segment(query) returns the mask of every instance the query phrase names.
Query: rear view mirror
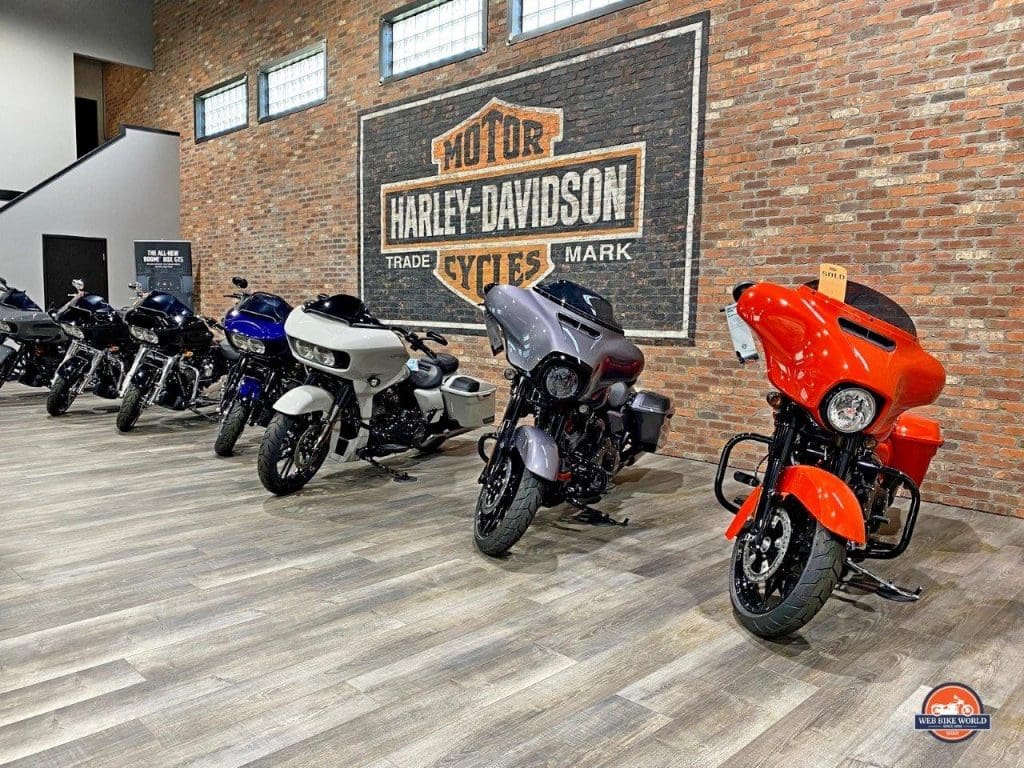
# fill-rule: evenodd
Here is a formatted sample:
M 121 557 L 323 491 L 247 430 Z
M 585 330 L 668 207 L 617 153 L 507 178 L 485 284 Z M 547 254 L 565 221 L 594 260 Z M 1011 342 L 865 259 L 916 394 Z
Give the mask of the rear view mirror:
M 4 277 L 0 277 L 0 288 L 7 288 L 8 286 L 7 282 Z
M 732 290 L 732 296 L 734 301 L 738 301 L 744 292 L 748 289 L 754 286 L 754 283 L 748 281 L 736 284 Z
M 85 285 L 84 280 L 80 279 L 72 279 L 72 285 L 78 292 L 84 291 Z
M 240 289 L 245 290 L 248 286 L 248 281 L 244 277 L 236 276 L 232 280 L 233 284 Z

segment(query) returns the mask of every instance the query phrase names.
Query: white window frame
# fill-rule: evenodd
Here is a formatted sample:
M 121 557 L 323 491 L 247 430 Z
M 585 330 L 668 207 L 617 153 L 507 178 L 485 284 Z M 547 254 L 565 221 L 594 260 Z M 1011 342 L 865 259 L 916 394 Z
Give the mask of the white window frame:
M 523 17 L 523 0 L 508 0 L 508 43 L 511 44 L 545 34 L 549 32 L 584 22 L 645 2 L 647 0 L 617 0 L 605 6 L 581 13 L 553 23 L 524 32 L 522 27 Z
M 249 100 L 247 75 L 243 74 L 231 78 L 199 92 L 194 95 L 194 135 L 196 143 L 202 142 L 238 131 L 247 128 L 249 123 Z M 224 91 L 232 89 L 240 85 L 245 89 L 245 119 L 243 123 L 214 133 L 206 133 L 205 126 L 205 99 Z
M 446 3 L 451 0 L 416 0 L 411 3 L 382 16 L 380 24 L 380 55 L 379 60 L 381 83 L 404 78 L 470 58 L 485 52 L 487 48 L 488 16 L 488 0 L 479 0 L 481 6 L 480 45 L 445 58 L 429 62 L 415 68 L 395 73 L 393 69 L 393 52 L 392 29 L 394 24 Z
M 258 122 L 262 123 L 282 117 L 323 104 L 328 98 L 328 69 L 329 65 L 326 40 L 322 40 L 314 44 L 278 60 L 260 66 L 258 70 Z M 323 54 L 324 59 L 323 82 L 323 96 L 280 112 L 269 114 L 269 92 L 268 77 L 270 73 L 318 54 Z

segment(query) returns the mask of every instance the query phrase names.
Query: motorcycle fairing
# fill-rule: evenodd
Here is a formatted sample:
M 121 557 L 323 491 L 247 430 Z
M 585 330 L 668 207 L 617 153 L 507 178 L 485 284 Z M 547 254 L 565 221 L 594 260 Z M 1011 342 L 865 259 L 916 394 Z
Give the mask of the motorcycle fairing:
M 778 482 L 777 492 L 784 495 L 791 494 L 796 497 L 804 508 L 828 530 L 846 540 L 861 545 L 866 544 L 866 533 L 860 504 L 848 485 L 836 476 L 820 468 L 804 465 L 785 467 Z M 726 538 L 732 540 L 740 531 L 746 522 L 755 512 L 762 489 L 758 486 L 743 503 L 726 532 Z
M 935 402 L 946 380 L 941 363 L 922 349 L 916 337 L 908 332 L 806 286 L 793 289 L 771 283 L 759 283 L 746 290 L 739 298 L 737 311 L 759 337 L 764 351 L 768 377 L 773 386 L 804 407 L 823 425 L 820 408 L 826 396 L 839 385 L 860 386 L 876 394 L 881 400 L 875 420 L 864 432 L 882 440 L 891 432 L 899 415 L 908 409 Z
M 511 365 L 530 373 L 552 355 L 560 354 L 580 361 L 590 368 L 590 380 L 579 397 L 583 400 L 600 390 L 618 382 L 634 383 L 644 368 L 643 353 L 620 332 L 579 314 L 569 306 L 563 306 L 535 291 L 507 285 L 496 285 L 487 292 L 484 303 L 486 310 L 504 331 L 506 354 Z

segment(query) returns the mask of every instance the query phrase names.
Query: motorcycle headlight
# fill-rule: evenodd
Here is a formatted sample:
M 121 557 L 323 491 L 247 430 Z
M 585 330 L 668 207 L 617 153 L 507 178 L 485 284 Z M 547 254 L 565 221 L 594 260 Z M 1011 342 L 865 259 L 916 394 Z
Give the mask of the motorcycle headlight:
M 829 398 L 825 413 L 828 423 L 837 431 L 848 434 L 861 431 L 871 424 L 875 417 L 877 409 L 877 404 L 874 396 L 865 389 L 854 387 L 839 389 Z
M 62 324 L 62 328 L 66 334 L 72 337 L 80 339 L 84 338 L 84 333 L 81 329 L 74 325 L 70 324 Z
M 335 356 L 333 351 L 327 349 L 311 343 L 293 338 L 292 342 L 294 351 L 299 358 L 324 366 L 331 367 L 335 367 Z
M 159 340 L 157 334 L 152 330 L 134 326 L 130 326 L 130 334 L 135 338 L 140 341 L 152 344 L 158 344 Z
M 255 354 L 264 354 L 266 350 L 264 342 L 260 340 L 241 334 L 232 334 L 232 340 L 237 347 L 243 351 Z
M 548 395 L 555 399 L 562 400 L 572 399 L 578 395 L 581 383 L 581 378 L 579 372 L 571 366 L 560 364 L 554 364 L 546 369 L 543 378 L 543 385 Z
M 13 329 L 8 323 L 0 321 L 0 332 L 7 333 L 11 333 Z

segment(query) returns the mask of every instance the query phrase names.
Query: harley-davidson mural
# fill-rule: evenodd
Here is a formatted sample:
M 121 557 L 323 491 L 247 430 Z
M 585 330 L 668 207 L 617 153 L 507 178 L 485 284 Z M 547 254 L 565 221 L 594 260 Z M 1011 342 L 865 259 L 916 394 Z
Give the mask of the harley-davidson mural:
M 366 301 L 387 319 L 424 326 L 479 331 L 483 328 L 479 310 L 485 286 L 498 282 L 527 288 L 551 276 L 582 279 L 620 306 L 628 334 L 653 339 L 692 339 L 697 270 L 705 20 L 700 18 L 507 75 L 362 115 L 360 129 L 361 238 L 361 292 Z

